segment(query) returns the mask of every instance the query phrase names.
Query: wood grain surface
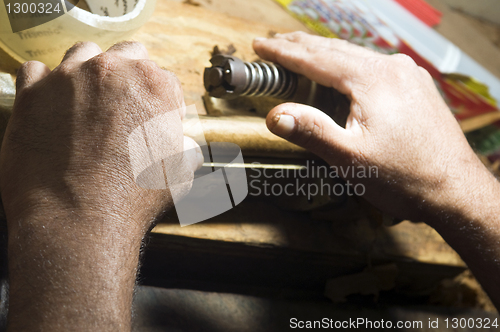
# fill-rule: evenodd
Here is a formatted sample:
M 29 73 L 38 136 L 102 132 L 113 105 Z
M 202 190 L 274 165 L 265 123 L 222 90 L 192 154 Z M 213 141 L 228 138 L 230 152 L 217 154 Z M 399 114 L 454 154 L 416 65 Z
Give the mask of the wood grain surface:
M 176 1 L 162 0 L 157 2 L 155 13 L 149 22 L 134 35 L 134 39 L 146 45 L 152 59 L 162 66 L 174 72 L 179 78 L 183 86 L 187 105 L 195 104 L 200 114 L 206 114 L 201 97 L 205 92 L 203 84 L 203 69 L 210 66 L 211 53 L 215 44 L 224 49 L 232 44 L 236 49 L 235 55 L 246 61 L 252 61 L 258 58 L 252 48 L 252 42 L 255 37 L 267 36 L 271 33 L 292 31 L 302 27 L 295 20 L 276 4 L 272 1 L 225 1 L 223 6 L 220 1 L 202 2 L 210 6 L 209 9 Z M 231 14 L 240 13 L 240 17 L 235 17 L 219 12 L 222 9 Z M 272 19 L 275 14 L 282 14 L 275 17 L 282 17 L 278 20 Z M 267 16 L 259 16 L 254 9 L 258 9 L 261 14 Z M 247 16 L 254 21 L 241 17 Z

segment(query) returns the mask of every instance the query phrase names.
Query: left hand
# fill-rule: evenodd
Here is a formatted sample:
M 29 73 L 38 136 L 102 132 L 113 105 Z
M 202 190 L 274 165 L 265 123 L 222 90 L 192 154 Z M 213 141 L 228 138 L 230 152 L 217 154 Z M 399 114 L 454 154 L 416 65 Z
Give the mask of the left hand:
M 183 150 L 199 149 L 195 142 L 183 136 L 181 123 L 184 107 L 182 88 L 175 75 L 162 69 L 148 58 L 147 50 L 141 44 L 128 42 L 115 45 L 105 53 L 94 43 L 79 43 L 69 50 L 60 65 L 51 72 L 43 63 L 32 61 L 25 63 L 19 70 L 17 81 L 17 94 L 13 112 L 1 150 L 0 171 L 0 183 L 3 201 L 8 219 L 30 214 L 34 209 L 47 209 L 66 208 L 77 214 L 91 212 L 95 214 L 114 216 L 118 220 L 127 219 L 128 225 L 145 232 L 158 214 L 173 205 L 171 193 L 167 190 L 147 190 L 139 187 L 134 180 L 130 163 L 128 138 L 133 131 L 157 116 L 162 115 L 162 133 L 164 155 L 182 156 Z M 188 191 L 195 171 L 200 165 L 200 160 L 187 153 L 178 170 L 178 181 L 186 184 L 178 190 Z
M 69 331 L 130 331 L 132 299 L 142 238 L 160 214 L 173 205 L 172 190 L 143 189 L 137 185 L 131 160 L 159 160 L 160 172 L 173 165 L 177 168 L 176 189 L 182 193 L 190 189 L 194 171 L 202 162 L 195 142 L 183 136 L 181 121 L 184 103 L 181 86 L 175 75 L 162 69 L 149 59 L 145 47 L 138 43 L 120 43 L 104 52 L 94 43 L 80 43 L 70 49 L 58 67 L 51 71 L 41 62 L 27 62 L 18 71 L 17 92 L 13 113 L 7 128 L 0 155 L 0 188 L 7 219 L 9 235 L 9 330 Z M 129 150 L 129 137 L 139 128 L 149 146 L 137 144 Z M 154 158 L 153 143 L 160 152 L 160 158 Z

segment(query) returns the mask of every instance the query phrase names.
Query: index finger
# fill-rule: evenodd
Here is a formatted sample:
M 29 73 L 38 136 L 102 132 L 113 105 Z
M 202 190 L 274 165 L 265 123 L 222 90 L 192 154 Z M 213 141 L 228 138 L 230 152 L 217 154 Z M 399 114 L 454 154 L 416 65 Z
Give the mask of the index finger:
M 297 31 L 289 33 L 281 34 L 276 34 L 273 38 L 285 39 L 291 42 L 299 43 L 304 45 L 319 46 L 332 49 L 346 53 L 350 55 L 355 55 L 363 57 L 372 56 L 377 57 L 381 57 L 386 56 L 367 47 L 357 45 L 345 40 L 337 38 L 328 38 L 316 35 L 309 34 L 301 31 Z
M 102 51 L 101 48 L 96 44 L 92 42 L 79 42 L 74 45 L 69 49 L 67 50 L 61 63 L 82 63 L 103 52 Z
M 315 82 L 328 87 L 332 87 L 344 94 L 350 95 L 352 91 L 352 84 L 361 77 L 363 76 L 362 64 L 363 62 L 361 57 L 349 54 L 331 47 L 326 48 L 319 45 L 306 44 L 293 42 L 282 38 L 276 38 L 268 39 L 258 38 L 254 40 L 253 46 L 256 53 L 262 58 L 279 64 L 292 71 L 303 75 Z

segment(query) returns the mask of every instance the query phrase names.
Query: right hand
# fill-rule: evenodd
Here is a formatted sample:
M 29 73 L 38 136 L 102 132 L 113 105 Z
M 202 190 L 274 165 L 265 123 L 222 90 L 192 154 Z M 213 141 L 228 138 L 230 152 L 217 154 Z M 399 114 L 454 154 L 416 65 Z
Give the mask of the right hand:
M 285 103 L 274 108 L 267 117 L 268 128 L 274 133 L 317 154 L 331 165 L 346 168 L 350 166 L 363 167 L 368 175 L 368 167 L 378 167 L 378 178 L 346 178 L 353 183 L 361 183 L 366 189 L 365 197 L 375 206 L 397 218 L 423 222 L 435 219 L 436 215 L 451 209 L 467 209 L 468 199 L 486 183 L 495 181 L 470 147 L 457 122 L 437 90 L 430 74 L 405 55 L 383 55 L 338 39 L 331 39 L 300 33 L 289 33 L 269 39 L 255 39 L 253 48 L 261 58 L 277 63 L 318 83 L 333 88 L 346 95 L 351 101 L 350 113 L 345 130 L 320 110 L 304 105 Z

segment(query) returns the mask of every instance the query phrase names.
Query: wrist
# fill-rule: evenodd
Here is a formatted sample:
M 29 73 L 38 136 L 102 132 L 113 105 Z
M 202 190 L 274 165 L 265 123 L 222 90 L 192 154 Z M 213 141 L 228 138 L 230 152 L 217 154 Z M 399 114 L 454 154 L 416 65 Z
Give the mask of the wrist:
M 99 221 L 105 222 L 107 227 L 116 226 L 118 232 L 133 231 L 142 238 L 149 229 L 159 213 L 170 206 L 164 202 L 169 202 L 169 193 L 142 189 L 130 178 L 123 179 L 110 170 L 108 173 L 94 171 L 90 174 L 82 175 L 66 175 L 57 181 L 41 180 L 33 181 L 11 180 L 4 178 L 0 179 L 2 199 L 8 221 L 17 220 L 29 220 L 40 219 L 46 222 L 45 216 L 50 216 L 54 213 L 63 215 L 66 219 L 59 218 L 60 222 L 72 222 L 75 218 L 84 221 L 88 220 L 92 226 Z M 13 222 L 11 227 L 15 227 Z
M 497 180 L 478 159 L 477 163 L 472 162 L 466 167 L 462 167 L 460 172 L 449 175 L 442 190 L 434 194 L 430 201 L 435 203 L 431 216 L 425 221 L 440 232 L 449 233 L 455 233 L 458 229 L 463 229 L 465 225 L 473 226 L 475 224 L 478 226 L 485 227 L 492 223 L 496 223 L 500 212 L 500 207 L 497 202 L 500 192 L 500 184 Z
M 152 219 L 144 213 L 144 209 L 137 208 L 134 212 L 129 204 L 124 204 L 118 196 L 113 203 L 109 203 L 113 200 L 101 196 L 96 199 L 92 196 L 88 199 L 59 199 L 52 191 L 42 190 L 22 195 L 22 200 L 9 197 L 4 198 L 4 207 L 9 233 L 20 232 L 35 232 L 41 235 L 67 229 L 85 236 L 90 236 L 97 240 L 102 238 L 104 240 L 108 237 L 128 239 L 132 241 L 142 240 Z M 80 195 L 84 197 L 90 197 L 87 195 Z
M 35 326 L 51 327 L 52 323 L 57 322 L 66 327 L 84 325 L 90 322 L 96 326 L 113 326 L 113 330 L 128 330 L 119 324 L 130 321 L 130 311 L 142 237 L 140 232 L 127 226 L 127 221 L 118 216 L 112 215 L 104 216 L 100 213 L 78 210 L 60 209 L 48 209 L 38 207 L 13 220 L 9 218 L 9 264 L 11 301 L 8 320 L 14 325 L 29 321 Z M 40 308 L 49 308 L 42 317 L 38 315 Z

